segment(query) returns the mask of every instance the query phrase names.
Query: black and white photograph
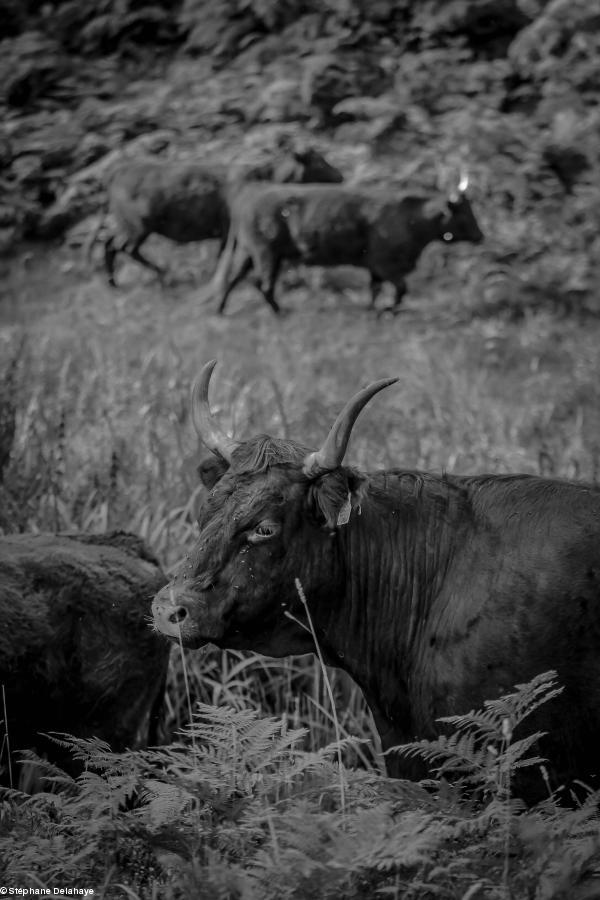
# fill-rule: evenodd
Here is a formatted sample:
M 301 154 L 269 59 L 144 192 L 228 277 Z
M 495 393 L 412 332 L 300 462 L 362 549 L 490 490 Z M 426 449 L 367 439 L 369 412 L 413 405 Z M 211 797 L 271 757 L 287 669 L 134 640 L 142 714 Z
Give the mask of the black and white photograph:
M 600 4 L 589 0 L 0 0 L 0 897 L 86 897 L 95 900 L 600 900 Z

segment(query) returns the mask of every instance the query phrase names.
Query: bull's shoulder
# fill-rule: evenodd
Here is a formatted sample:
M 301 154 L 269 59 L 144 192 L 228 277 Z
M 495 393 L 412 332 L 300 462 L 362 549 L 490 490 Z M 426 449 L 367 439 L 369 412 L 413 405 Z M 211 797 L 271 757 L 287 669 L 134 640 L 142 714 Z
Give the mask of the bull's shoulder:
M 301 211 L 306 215 L 326 219 L 341 215 L 351 215 L 362 211 L 370 196 L 345 184 L 270 184 L 263 186 L 258 186 L 250 196 L 249 204 L 261 210 L 279 210 L 285 207 Z
M 566 519 L 574 529 L 581 525 L 600 531 L 600 487 L 590 484 L 524 474 L 488 474 L 465 476 L 449 474 L 437 475 L 431 473 L 399 469 L 389 469 L 367 475 L 371 493 L 388 504 L 418 508 L 420 512 L 437 505 L 459 517 L 461 521 L 470 521 L 473 525 L 499 527 L 506 525 L 518 527 L 520 522 L 532 530 L 539 529 L 540 525 L 553 523 L 558 529 Z
M 290 183 L 260 182 L 254 181 L 245 183 L 243 190 L 248 192 L 257 197 L 269 197 L 282 198 L 295 197 L 309 199 L 315 197 L 327 196 L 331 197 L 358 196 L 364 193 L 346 184 L 318 183 Z

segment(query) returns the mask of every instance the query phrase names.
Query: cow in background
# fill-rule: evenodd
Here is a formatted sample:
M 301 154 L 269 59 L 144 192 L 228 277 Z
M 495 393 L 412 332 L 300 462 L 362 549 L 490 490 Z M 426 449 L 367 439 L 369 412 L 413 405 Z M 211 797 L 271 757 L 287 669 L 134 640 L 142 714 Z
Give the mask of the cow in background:
M 274 312 L 281 311 L 274 295 L 275 284 L 282 264 L 287 261 L 328 267 L 346 265 L 367 269 L 370 275 L 371 307 L 375 304 L 384 282 L 390 282 L 394 291 L 393 311 L 397 311 L 406 291 L 406 277 L 416 266 L 421 253 L 429 243 L 437 239 L 449 243 L 459 241 L 479 242 L 484 238 L 466 193 L 467 178 L 463 176 L 457 188 L 444 195 L 418 195 L 407 192 L 397 195 L 385 189 L 322 185 L 247 185 L 235 198 L 232 205 L 232 225 L 225 250 L 213 281 L 219 312 L 223 313 L 230 293 L 241 280 L 251 273 L 252 280 Z
M 117 255 L 122 252 L 163 277 L 165 270 L 140 252 L 142 245 L 153 232 L 180 243 L 217 239 L 224 246 L 230 223 L 230 203 L 244 182 L 258 180 L 271 180 L 277 182 L 342 182 L 343 175 L 312 147 L 294 147 L 284 144 L 279 155 L 269 162 L 241 168 L 236 172 L 205 163 L 144 158 L 127 159 L 114 166 L 107 177 L 107 195 L 106 206 L 116 226 L 104 243 L 104 261 L 110 285 L 115 285 L 114 271 Z M 88 256 L 92 249 L 103 221 L 102 217 L 88 244 Z

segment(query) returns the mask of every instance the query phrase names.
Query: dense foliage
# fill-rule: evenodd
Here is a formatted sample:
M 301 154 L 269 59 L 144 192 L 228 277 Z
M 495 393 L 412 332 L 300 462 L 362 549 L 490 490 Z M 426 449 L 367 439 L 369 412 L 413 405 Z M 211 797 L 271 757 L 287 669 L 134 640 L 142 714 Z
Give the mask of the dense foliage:
M 540 765 L 530 751 L 536 736 L 512 744 L 510 730 L 556 691 L 551 672 L 457 723 L 460 730 L 441 747 L 422 741 L 418 752 L 438 761 L 438 778 L 425 787 L 343 768 L 334 760 L 339 747 L 331 746 L 314 753 L 301 749 L 305 732 L 274 718 L 259 718 L 254 711 L 200 706 L 180 742 L 160 749 L 117 755 L 96 740 L 59 739 L 84 763 L 84 772 L 74 781 L 55 769 L 45 772 L 46 790 L 30 796 L 6 789 L 0 807 L 0 846 L 7 882 L 22 886 L 61 884 L 93 885 L 99 898 L 223 898 L 251 900 L 367 898 L 379 892 L 393 896 L 440 896 L 444 898 L 526 896 L 558 900 L 565 891 L 596 890 L 600 881 L 594 867 L 600 845 L 596 793 L 574 812 L 558 808 L 551 797 L 530 813 L 508 797 L 508 780 L 519 765 Z M 461 778 L 452 784 L 439 776 L 460 770 Z M 480 802 L 472 802 L 473 790 L 480 791 Z

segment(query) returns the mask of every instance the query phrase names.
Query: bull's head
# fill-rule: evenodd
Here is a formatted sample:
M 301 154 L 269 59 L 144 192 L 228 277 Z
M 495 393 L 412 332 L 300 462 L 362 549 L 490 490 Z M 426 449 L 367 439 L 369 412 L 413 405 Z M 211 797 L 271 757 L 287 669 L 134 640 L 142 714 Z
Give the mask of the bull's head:
M 469 179 L 466 170 L 462 170 L 460 176 L 459 183 L 448 192 L 445 209 L 442 215 L 442 237 L 445 242 L 466 241 L 477 243 L 482 241 L 484 236 L 477 221 L 466 193 Z
M 214 466 L 203 466 L 204 480 L 214 485 L 199 515 L 199 539 L 193 551 L 183 562 L 172 581 L 154 598 L 153 611 L 156 629 L 192 648 L 209 642 L 232 649 L 250 649 L 276 657 L 315 650 L 309 633 L 297 620 L 304 619 L 294 580 L 299 579 L 311 604 L 325 604 L 333 617 L 347 580 L 338 537 L 360 502 L 362 474 L 342 465 L 354 422 L 364 406 L 377 392 L 397 381 L 396 377 L 375 382 L 357 393 L 343 408 L 320 450 L 312 452 L 296 442 L 275 439 L 261 435 L 240 444 L 227 436 L 213 418 L 208 401 L 208 388 L 215 361 L 207 362 L 192 389 L 192 418 L 198 434 L 214 455 Z
M 323 183 L 343 183 L 343 175 L 336 167 L 331 164 L 317 151 L 314 148 L 310 147 L 299 147 L 294 150 L 293 155 L 297 163 L 301 166 L 302 176 L 302 181 L 306 183 L 316 182 Z
M 341 171 L 327 161 L 321 153 L 310 145 L 295 143 L 289 137 L 279 141 L 278 148 L 283 154 L 274 171 L 272 178 L 276 183 L 342 183 L 344 179 Z

